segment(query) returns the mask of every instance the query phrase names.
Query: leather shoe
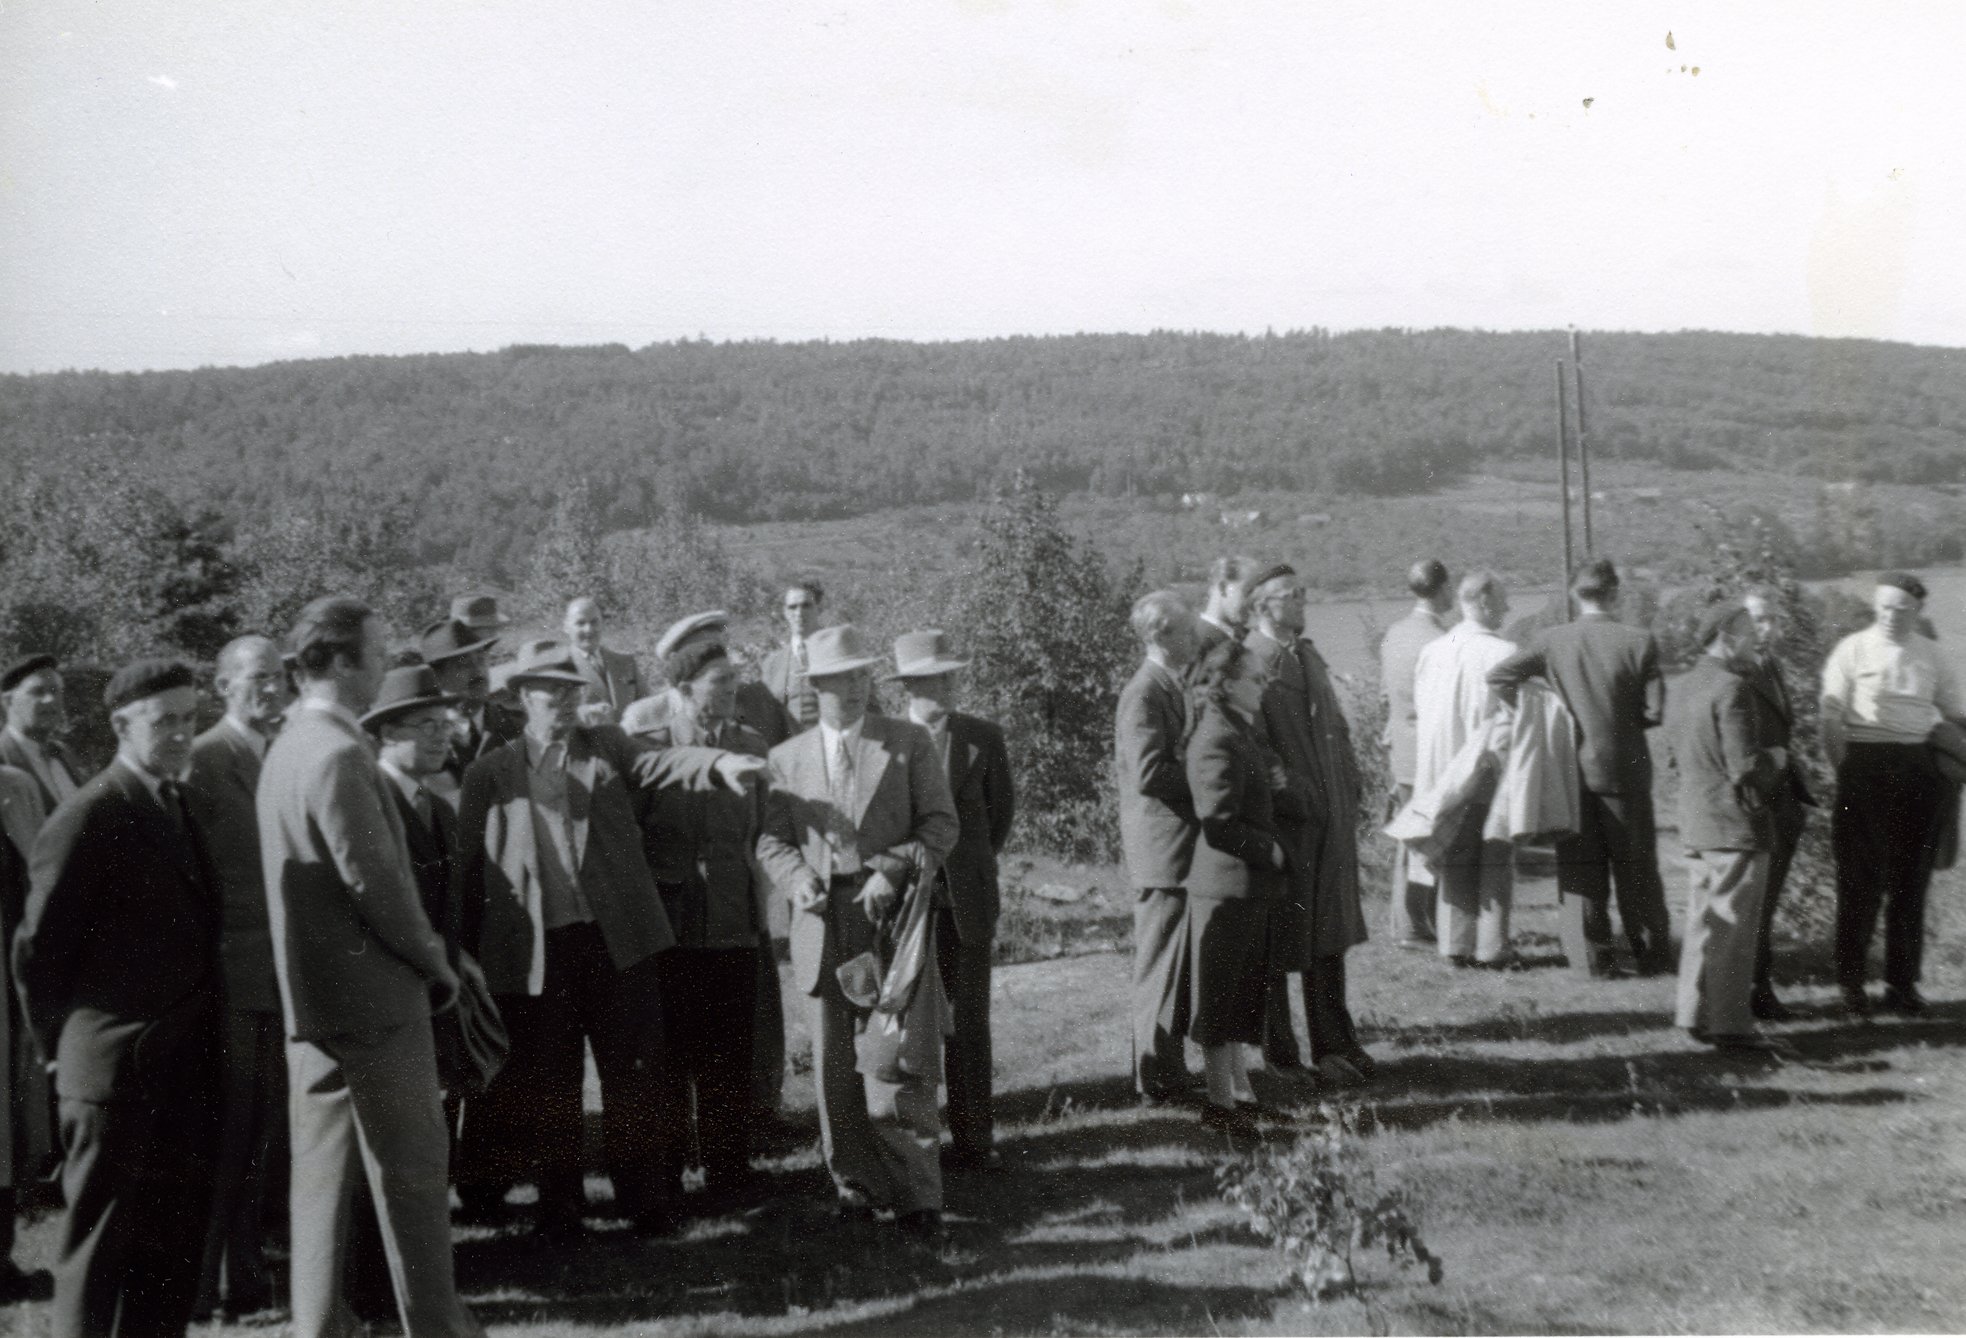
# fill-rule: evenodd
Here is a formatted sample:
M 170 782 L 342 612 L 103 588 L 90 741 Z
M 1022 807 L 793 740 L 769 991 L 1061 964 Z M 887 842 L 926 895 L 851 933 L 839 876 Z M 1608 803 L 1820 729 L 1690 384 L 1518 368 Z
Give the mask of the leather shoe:
M 843 1224 L 863 1224 L 872 1223 L 875 1219 L 875 1211 L 870 1204 L 853 1199 L 841 1198 L 835 1202 L 833 1213 L 836 1222 Z
M 1750 998 L 1750 1011 L 1753 1017 L 1760 1021 L 1783 1022 L 1792 1020 L 1794 1015 L 1771 991 L 1758 991 Z
M 1888 987 L 1884 992 L 1880 1007 L 1885 1011 L 1907 1016 L 1918 1016 L 1926 1010 L 1926 1002 L 1915 986 Z
M 1857 1020 L 1868 1020 L 1872 1013 L 1872 1006 L 1866 991 L 1860 986 L 1845 986 L 1840 991 L 1843 1010 L 1850 1017 Z
M 1328 1086 L 1349 1087 L 1362 1085 L 1369 1079 L 1346 1055 L 1331 1055 L 1319 1062 L 1318 1071 L 1321 1082 Z
M 895 1224 L 904 1233 L 926 1244 L 938 1244 L 943 1235 L 943 1221 L 941 1211 L 931 1208 L 919 1208 L 896 1215 Z
M 1377 1078 L 1377 1064 L 1363 1048 L 1355 1046 L 1343 1052 L 1342 1058 L 1364 1078 L 1368 1081 Z
M 970 1149 L 958 1149 L 951 1147 L 942 1157 L 947 1169 L 958 1172 L 983 1174 L 999 1172 L 1005 1167 L 1001 1153 L 994 1148 Z

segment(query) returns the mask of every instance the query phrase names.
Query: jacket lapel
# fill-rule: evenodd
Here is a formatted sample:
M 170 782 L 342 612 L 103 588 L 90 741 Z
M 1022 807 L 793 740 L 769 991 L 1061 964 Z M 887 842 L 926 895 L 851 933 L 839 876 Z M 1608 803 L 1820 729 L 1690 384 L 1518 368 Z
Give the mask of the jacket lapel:
M 576 733 L 568 742 L 568 805 L 573 827 L 572 841 L 575 867 L 573 872 L 577 873 L 583 861 L 589 830 L 592 804 L 598 770 L 598 762 L 584 734 Z
M 874 729 L 877 718 L 869 716 L 864 720 L 855 757 L 855 811 L 852 816 L 856 829 L 862 825 L 889 762 L 890 752 L 885 734 Z

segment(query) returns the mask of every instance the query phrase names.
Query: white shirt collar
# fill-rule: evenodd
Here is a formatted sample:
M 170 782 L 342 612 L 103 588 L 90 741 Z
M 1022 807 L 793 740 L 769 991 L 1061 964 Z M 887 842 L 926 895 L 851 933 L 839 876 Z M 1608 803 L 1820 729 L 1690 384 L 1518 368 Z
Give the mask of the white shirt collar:
M 405 796 L 413 803 L 418 790 L 425 788 L 423 781 L 402 770 L 387 758 L 379 758 L 378 763 L 379 769 L 392 780 Z
M 164 779 L 153 774 L 145 768 L 119 753 L 115 760 L 143 782 L 155 801 L 161 805 L 163 801 L 160 792 L 160 787 Z M 186 782 L 183 776 L 169 778 L 181 786 Z
M 857 745 L 862 735 L 865 717 L 864 716 L 845 729 L 837 729 L 821 719 L 818 726 L 827 758 L 830 760 L 838 750 L 839 743 L 843 739 L 850 748 Z

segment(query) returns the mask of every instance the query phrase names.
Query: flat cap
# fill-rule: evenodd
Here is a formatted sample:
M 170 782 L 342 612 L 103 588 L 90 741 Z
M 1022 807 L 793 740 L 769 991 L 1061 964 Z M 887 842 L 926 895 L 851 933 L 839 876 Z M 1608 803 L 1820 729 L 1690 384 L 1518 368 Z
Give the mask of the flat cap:
M 1252 593 L 1270 581 L 1278 578 L 1296 575 L 1294 567 L 1286 563 L 1276 563 L 1257 572 L 1246 584 L 1244 588 Z
M 147 658 L 131 662 L 115 672 L 104 689 L 103 698 L 105 707 L 112 712 L 139 700 L 174 689 L 196 687 L 196 678 L 192 668 L 181 662 L 158 658 Z
M 10 691 L 31 675 L 44 669 L 58 667 L 58 657 L 47 653 L 35 653 L 16 661 L 0 672 L 0 692 Z
M 729 615 L 725 610 L 710 610 L 689 615 L 674 622 L 663 632 L 655 647 L 657 659 L 665 661 L 691 638 L 712 633 L 722 633 L 728 625 Z
M 1899 589 L 1922 602 L 1927 598 L 1927 588 L 1921 579 L 1913 573 L 1894 570 L 1881 573 L 1876 577 L 1876 586 L 1887 586 Z

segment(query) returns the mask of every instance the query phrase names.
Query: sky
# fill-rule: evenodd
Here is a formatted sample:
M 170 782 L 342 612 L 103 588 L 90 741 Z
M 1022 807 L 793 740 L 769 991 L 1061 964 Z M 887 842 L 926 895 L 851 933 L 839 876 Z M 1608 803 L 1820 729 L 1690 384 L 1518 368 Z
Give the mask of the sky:
M 1958 100 L 1966 7 L 1950 3 L 1375 3 L 729 0 L 381 0 L 0 1 L 0 371 L 176 368 L 308 357 L 677 339 L 954 338 L 1103 331 L 1404 327 L 1702 329 L 1868 337 L 1966 347 L 1966 136 Z

